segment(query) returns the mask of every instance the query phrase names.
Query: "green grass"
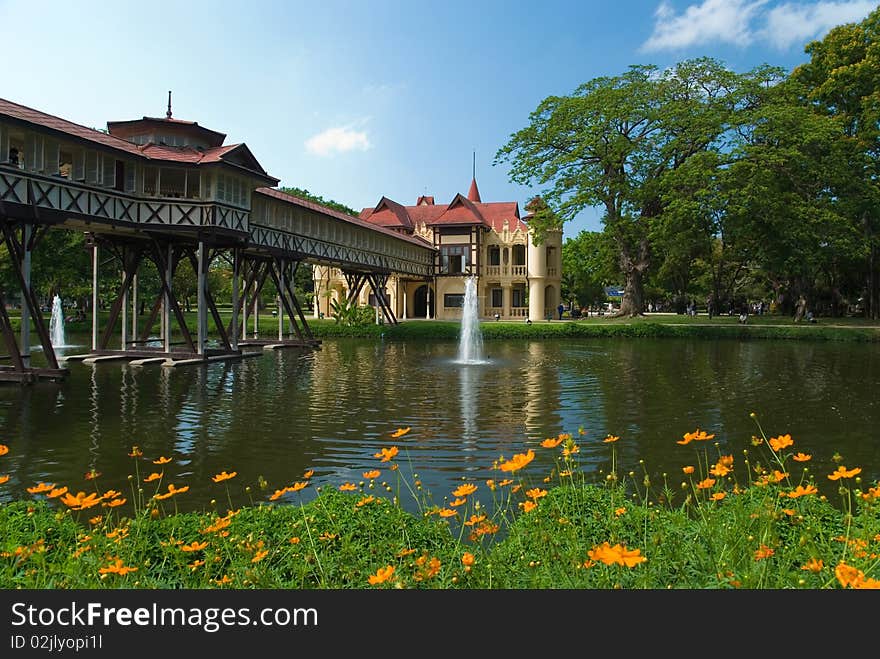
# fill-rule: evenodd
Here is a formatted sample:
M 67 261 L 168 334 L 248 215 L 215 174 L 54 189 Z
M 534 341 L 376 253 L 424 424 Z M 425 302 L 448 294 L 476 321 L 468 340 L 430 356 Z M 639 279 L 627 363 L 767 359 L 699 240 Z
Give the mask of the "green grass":
M 176 514 L 166 499 L 136 497 L 112 507 L 102 505 L 123 499 L 121 493 L 98 493 L 103 497 L 93 506 L 77 511 L 77 498 L 37 493 L 0 506 L 0 588 L 233 588 L 360 589 L 364 588 L 579 589 L 744 588 L 758 589 L 880 587 L 880 486 L 861 483 L 858 469 L 839 467 L 840 479 L 811 473 L 787 436 L 769 438 L 762 435 L 735 458 L 721 455 L 712 435 L 694 433 L 693 446 L 681 451 L 693 465 L 654 484 L 644 474 L 616 470 L 617 439 L 598 440 L 610 454 L 612 469 L 589 483 L 578 461 L 580 437 L 548 438 L 537 451 L 553 451 L 557 457 L 550 475 L 530 473 L 531 451 L 497 461 L 495 478 L 485 482 L 462 480 L 462 487 L 434 499 L 392 454 L 376 466 L 397 488 L 379 489 L 374 473 L 345 493 L 328 486 L 310 492 L 305 482 L 235 511 L 221 509 Z M 409 513 L 400 504 L 400 496 L 413 496 L 418 513 Z M 830 483 L 839 500 L 833 503 L 818 492 Z
M 632 318 L 591 317 L 574 320 L 536 321 L 529 325 L 522 321 L 504 321 L 484 320 L 479 324 L 485 340 L 504 339 L 605 338 L 624 338 L 628 337 L 734 339 L 746 340 L 769 339 L 867 342 L 880 342 L 880 322 L 856 318 L 819 319 L 817 324 L 795 323 L 790 317 L 775 315 L 751 316 L 746 325 L 738 323 L 737 317 L 717 316 L 710 319 L 705 315 L 694 318 L 675 314 L 652 314 L 644 317 Z M 329 318 L 317 319 L 307 316 L 309 328 L 317 338 L 349 337 L 354 338 L 383 338 L 391 340 L 458 340 L 461 322 L 417 319 L 402 321 L 397 325 L 383 325 L 344 326 Z M 262 313 L 259 320 L 260 337 L 267 338 L 277 337 L 277 317 Z M 91 319 L 66 324 L 68 334 L 91 335 Z M 196 314 L 188 311 L 185 315 L 190 332 L 195 333 Z M 18 331 L 20 317 L 11 316 L 13 330 Z M 213 321 L 209 319 L 209 336 L 217 336 Z M 104 330 L 107 314 L 102 312 L 100 331 Z M 221 309 L 221 316 L 228 325 L 229 312 Z M 175 321 L 175 340 L 181 340 Z M 121 329 L 117 322 L 116 337 Z M 252 328 L 252 320 L 248 325 L 249 334 Z M 37 341 L 35 333 L 32 340 Z

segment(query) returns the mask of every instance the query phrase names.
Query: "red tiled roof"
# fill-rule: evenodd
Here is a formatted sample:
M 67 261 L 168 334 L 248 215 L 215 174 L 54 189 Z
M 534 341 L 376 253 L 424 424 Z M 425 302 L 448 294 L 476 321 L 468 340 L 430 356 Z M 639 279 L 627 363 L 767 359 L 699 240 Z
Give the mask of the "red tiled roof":
M 442 214 L 430 224 L 485 224 L 484 219 L 476 204 L 462 196 L 458 193 Z
M 140 155 L 137 145 L 94 129 L 86 127 L 34 109 L 0 98 L 0 115 L 6 115 L 16 119 L 70 135 L 114 149 L 124 151 L 133 155 Z
M 402 206 L 383 197 L 384 200 L 405 211 L 414 226 L 423 223 L 427 225 L 470 224 L 479 224 L 490 227 L 499 233 L 503 230 L 504 220 L 508 220 L 509 231 L 521 230 L 528 231 L 528 225 L 520 219 L 518 202 L 499 202 L 475 203 L 458 194 L 450 205 L 430 205 Z M 360 218 L 378 226 L 393 227 L 404 226 L 390 210 L 387 204 L 381 210 L 366 208 L 361 211 Z
M 255 192 L 282 201 L 303 207 L 322 214 L 387 234 L 406 241 L 423 247 L 430 244 L 422 238 L 401 233 L 382 226 L 378 226 L 359 217 L 352 216 L 314 202 L 297 197 L 273 188 L 263 187 L 255 189 Z
M 192 147 L 174 147 L 150 144 L 140 146 L 115 136 L 62 119 L 4 99 L 0 99 L 0 114 L 79 138 L 106 147 L 149 159 L 181 163 L 200 164 L 220 162 L 224 156 L 238 149 L 246 151 L 245 158 L 253 161 L 254 166 L 245 168 L 260 174 L 273 181 L 278 181 L 267 174 L 259 165 L 244 143 L 214 147 L 200 151 Z
M 416 205 L 422 205 L 423 203 L 427 205 L 434 205 L 435 201 L 433 196 L 419 196 L 417 200 Z
M 208 139 L 212 147 L 221 146 L 226 137 L 226 134 L 201 126 L 197 122 L 164 117 L 149 117 L 145 116 L 141 119 L 116 121 L 107 121 L 107 127 L 109 132 L 113 133 L 114 129 L 130 127 L 137 124 L 170 124 L 194 129 L 204 137 Z

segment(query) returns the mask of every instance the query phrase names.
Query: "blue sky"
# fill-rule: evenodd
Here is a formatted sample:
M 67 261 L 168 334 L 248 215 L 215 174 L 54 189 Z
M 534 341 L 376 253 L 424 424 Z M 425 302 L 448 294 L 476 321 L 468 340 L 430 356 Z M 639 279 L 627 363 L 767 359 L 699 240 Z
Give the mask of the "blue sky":
M 593 77 L 620 74 L 631 64 L 669 65 L 691 57 L 713 56 L 739 72 L 765 62 L 789 69 L 806 60 L 804 45 L 838 24 L 859 21 L 878 5 L 862 0 L 809 1 L 739 0 L 494 1 L 262 1 L 47 2 L 40 0 L 0 0 L 0 22 L 5 52 L 0 97 L 100 129 L 109 121 L 164 115 L 168 89 L 173 91 L 173 115 L 227 134 L 227 143 L 245 142 L 266 170 L 286 185 L 299 187 L 358 209 L 375 205 L 383 195 L 408 205 L 425 193 L 444 203 L 469 187 L 474 151 L 478 184 L 484 201 L 526 201 L 541 190 L 511 184 L 505 165 L 492 166 L 494 156 L 545 96 L 566 94 Z M 600 226 L 598 212 L 586 212 L 566 225 L 565 237 Z

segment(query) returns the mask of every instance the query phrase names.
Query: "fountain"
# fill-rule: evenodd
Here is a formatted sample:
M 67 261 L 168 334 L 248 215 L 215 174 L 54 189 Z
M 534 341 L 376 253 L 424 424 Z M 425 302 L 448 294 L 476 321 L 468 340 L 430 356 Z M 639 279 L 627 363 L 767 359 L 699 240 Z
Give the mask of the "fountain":
M 483 353 L 483 339 L 479 324 L 477 286 L 475 278 L 471 277 L 465 280 L 465 292 L 462 313 L 462 320 L 458 356 L 456 363 L 463 364 L 481 364 L 486 363 Z
M 52 344 L 55 348 L 67 346 L 65 337 L 64 320 L 61 298 L 57 295 L 54 295 L 49 326 L 50 332 L 50 339 Z

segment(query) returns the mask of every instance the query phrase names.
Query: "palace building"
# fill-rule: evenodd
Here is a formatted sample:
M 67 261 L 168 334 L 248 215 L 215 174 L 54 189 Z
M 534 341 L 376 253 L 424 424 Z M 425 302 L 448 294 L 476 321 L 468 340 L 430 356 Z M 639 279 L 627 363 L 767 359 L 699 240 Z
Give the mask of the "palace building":
M 484 319 L 525 320 L 541 320 L 554 313 L 560 301 L 561 255 L 562 230 L 548 231 L 541 245 L 535 245 L 528 224 L 529 215 L 521 217 L 518 202 L 483 202 L 474 177 L 467 195 L 458 194 L 447 204 L 436 204 L 433 196 L 419 196 L 414 206 L 405 206 L 383 196 L 375 207 L 362 209 L 359 217 L 367 223 L 422 240 L 436 250 L 434 275 L 428 278 L 394 274 L 389 277 L 384 292 L 385 300 L 398 319 L 419 318 L 450 320 L 461 318 L 466 278 L 476 276 L 480 317 Z M 350 298 L 351 294 L 350 282 L 338 268 L 315 267 L 315 317 L 332 315 L 332 301 Z M 375 293 L 362 292 L 356 296 L 360 304 L 375 305 Z

